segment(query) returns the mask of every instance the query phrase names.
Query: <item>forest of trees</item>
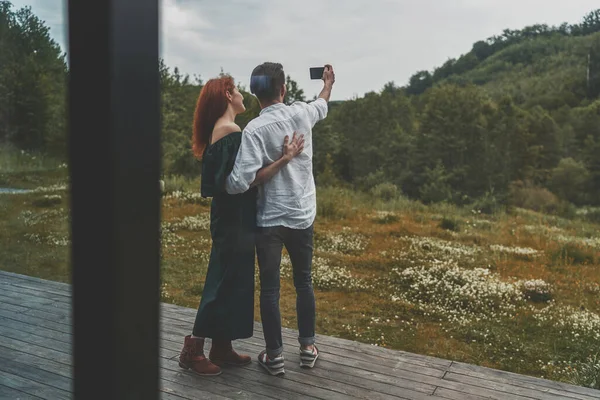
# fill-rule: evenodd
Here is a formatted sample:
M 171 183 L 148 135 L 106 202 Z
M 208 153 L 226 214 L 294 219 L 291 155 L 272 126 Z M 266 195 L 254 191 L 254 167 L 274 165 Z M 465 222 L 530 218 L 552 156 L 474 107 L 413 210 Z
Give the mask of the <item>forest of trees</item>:
M 600 10 L 587 14 L 579 24 L 554 27 L 535 25 L 517 31 L 505 30 L 502 34 L 474 44 L 471 51 L 433 70 L 417 72 L 403 88 L 389 82 L 380 90 L 352 100 L 331 103 L 329 117 L 315 128 L 315 173 L 318 185 L 343 185 L 359 190 L 387 189 L 424 202 L 447 201 L 491 210 L 498 205 L 510 203 L 555 212 L 563 204 L 600 206 Z M 62 50 L 51 38 L 47 27 L 27 7 L 16 11 L 7 0 L 0 0 L 0 144 L 61 157 L 66 156 L 66 86 L 68 70 Z M 198 176 L 201 166 L 192 156 L 190 143 L 193 109 L 203 80 L 185 75 L 161 63 L 164 174 Z M 237 121 L 242 127 L 259 113 L 258 101 L 241 86 L 248 110 Z M 288 75 L 288 102 L 307 99 L 298 84 Z

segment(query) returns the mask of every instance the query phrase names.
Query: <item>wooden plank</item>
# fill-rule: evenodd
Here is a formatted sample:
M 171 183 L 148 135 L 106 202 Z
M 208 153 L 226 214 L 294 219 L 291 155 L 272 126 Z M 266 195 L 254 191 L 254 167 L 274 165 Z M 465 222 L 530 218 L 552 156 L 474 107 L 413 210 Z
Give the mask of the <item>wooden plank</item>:
M 271 392 L 262 385 L 258 384 L 249 374 L 244 374 L 236 379 L 232 379 L 234 368 L 228 369 L 220 376 L 216 377 L 200 377 L 187 370 L 180 369 L 175 360 L 161 359 L 161 376 L 165 379 L 170 380 L 169 384 L 165 383 L 163 386 L 171 388 L 173 383 L 186 386 L 179 389 L 179 395 L 192 399 L 196 398 L 197 389 L 208 390 L 230 398 L 263 399 L 265 398 L 272 399 Z M 296 393 L 292 393 L 289 399 L 296 398 Z
M 19 287 L 23 288 L 36 290 L 42 292 L 59 296 L 67 297 L 71 298 L 71 293 L 70 286 L 63 287 L 59 287 L 55 288 L 44 283 L 47 282 L 43 280 L 37 281 L 25 280 L 17 279 L 0 274 L 0 285 L 5 286 Z
M 49 299 L 45 299 L 37 297 L 31 297 L 21 296 L 12 292 L 7 291 L 3 291 L 0 295 L 0 302 L 5 302 L 9 304 L 30 308 L 41 306 L 50 306 L 57 303 L 53 300 Z
M 491 394 L 484 388 L 476 389 L 478 388 L 470 388 L 471 394 L 476 396 L 477 390 L 481 391 L 479 392 L 487 393 L 487 396 Z M 416 377 L 412 377 L 418 379 L 422 382 L 428 382 L 432 384 L 440 384 L 440 382 L 436 382 L 429 380 L 424 380 L 423 376 L 420 376 Z M 460 385 L 458 386 L 452 385 L 448 385 L 451 386 L 447 389 L 451 390 L 454 388 L 456 388 L 464 390 L 464 387 Z M 495 392 L 491 395 L 499 398 L 501 398 L 505 395 L 503 395 Z M 518 396 L 514 398 L 520 398 L 522 397 Z M 441 383 L 442 385 L 446 385 L 445 383 Z M 248 340 L 243 341 L 248 343 Z M 163 326 L 163 332 L 165 328 Z M 467 394 L 469 393 L 461 392 L 463 393 Z
M 412 373 L 416 373 L 433 377 L 440 378 L 444 375 L 445 371 L 424 367 L 417 365 L 405 365 L 399 362 L 393 366 L 387 365 L 383 365 L 375 360 L 368 360 L 364 361 L 357 359 L 348 357 L 330 352 L 324 348 L 321 353 L 322 354 L 320 360 L 326 360 L 337 365 L 351 367 L 352 370 L 359 369 L 392 377 L 396 377 L 400 371 L 404 371 Z M 264 348 L 264 344 L 260 339 L 252 338 L 242 340 L 244 344 L 249 344 L 254 346 L 256 353 L 260 352 Z M 164 337 L 168 337 L 164 335 L 169 333 L 163 325 L 162 331 Z M 296 349 L 296 347 L 287 346 L 283 348 L 287 355 L 288 348 L 292 348 Z M 181 331 L 181 336 L 185 333 Z M 293 355 L 297 358 L 297 353 Z M 286 341 L 284 338 L 284 345 Z
M 327 379 L 320 379 L 319 372 L 314 372 L 324 370 L 327 368 L 321 362 L 319 367 L 309 371 L 300 368 L 297 361 L 293 362 L 288 361 L 286 364 L 286 371 L 294 371 L 299 376 L 296 380 L 301 384 L 307 381 L 313 382 L 313 384 L 317 384 L 322 388 L 330 389 L 335 388 L 339 391 L 348 389 L 341 389 L 350 382 L 352 386 L 356 386 L 362 389 L 361 380 L 353 379 L 345 376 L 343 382 Z M 181 338 L 184 336 L 176 336 L 162 333 L 161 347 L 164 349 L 168 348 L 172 351 L 167 354 L 171 357 L 176 357 L 181 347 L 181 341 L 177 342 L 177 338 Z M 247 348 L 248 344 L 244 341 L 239 341 L 239 343 L 236 342 L 236 348 L 241 352 L 245 352 L 248 350 L 257 354 L 261 348 L 255 347 L 252 349 Z M 256 370 L 260 376 L 270 378 L 272 377 L 266 375 L 255 362 L 253 366 L 245 368 L 252 368 L 257 367 Z M 398 396 L 398 392 L 402 390 L 397 388 L 394 392 L 382 393 L 386 395 Z M 366 398 L 375 398 L 380 395 L 371 391 Z M 166 339 L 166 336 L 172 336 L 174 340 L 170 341 Z M 295 379 L 290 377 L 290 374 L 286 374 L 286 379 Z M 290 353 L 284 353 L 285 356 L 290 357 Z M 237 372 L 228 370 L 228 374 Z M 357 390 L 359 392 L 364 394 L 363 390 Z M 340 370 L 340 376 L 344 372 Z M 355 396 L 360 397 L 356 392 Z M 339 367 L 333 366 L 337 369 Z M 411 392 L 411 390 L 406 391 Z
M 181 323 L 179 324 L 176 325 L 178 326 L 182 326 L 189 323 L 190 322 L 183 321 L 183 318 L 176 318 L 176 319 L 181 321 Z M 193 316 L 193 314 L 191 313 L 188 314 L 191 316 Z M 187 313 L 180 313 L 184 315 Z M 171 312 L 172 310 L 169 306 L 170 310 Z M 568 396 L 571 397 L 573 396 Z M 578 397 L 573 397 L 576 398 Z M 191 323 L 190 324 L 191 326 Z
M 210 399 L 214 398 L 241 399 L 258 400 L 266 397 L 261 394 L 253 393 L 244 388 L 235 387 L 224 383 L 213 381 L 208 384 L 202 378 L 181 370 L 177 371 L 162 368 L 160 369 L 161 383 L 161 390 L 176 394 L 189 399 L 203 398 Z
M 382 365 L 380 364 L 388 365 L 392 367 L 396 367 L 400 361 L 401 362 L 414 363 L 418 365 L 431 365 L 426 362 L 420 362 L 416 359 L 409 359 L 398 356 L 396 362 L 392 361 L 393 364 L 380 359 L 371 354 L 363 355 L 365 354 L 355 354 L 359 351 L 365 350 L 359 347 L 358 348 L 359 343 L 353 343 L 356 347 L 353 351 L 345 352 L 340 352 L 342 356 L 353 358 L 360 361 L 369 361 Z M 180 320 L 184 324 L 189 324 L 191 330 L 191 321 L 184 321 L 187 315 L 191 316 L 195 315 L 193 310 L 180 308 L 167 305 L 167 309 L 175 314 L 163 313 L 163 319 Z M 289 335 L 285 337 L 287 339 L 288 345 L 295 345 L 294 340 L 289 337 Z M 327 353 L 331 350 L 327 347 L 323 346 L 323 354 Z M 445 370 L 440 368 L 440 372 L 433 374 L 441 376 Z M 335 343 L 336 339 L 331 340 L 326 340 L 325 342 Z M 344 350 L 342 347 L 334 347 L 334 349 L 339 349 Z M 178 318 L 169 317 L 168 315 L 173 315 Z M 185 310 L 185 312 L 181 312 L 181 310 Z M 261 333 L 260 331 L 256 333 Z
M 43 327 L 30 324 L 15 319 L 11 319 L 0 317 L 0 326 L 7 327 L 17 331 L 34 335 L 41 336 L 61 342 L 62 342 L 70 346 L 72 341 L 72 336 L 63 332 L 58 331 L 49 329 Z
M 449 370 L 456 373 L 491 380 L 502 383 L 508 383 L 528 388 L 534 389 L 538 388 L 553 389 L 555 394 L 563 394 L 578 399 L 587 400 L 600 399 L 600 391 L 580 386 L 523 375 L 518 374 L 464 363 L 454 362 Z
M 0 380 L 0 399 L 21 400 L 37 400 L 42 399 L 41 397 L 33 396 L 23 392 L 2 385 Z
M 51 321 L 41 318 L 23 313 L 19 313 L 10 311 L 6 311 L 3 306 L 0 306 L 0 318 L 10 319 L 15 321 L 19 321 L 36 327 L 41 327 L 60 332 L 70 334 L 72 330 L 70 325 L 64 323 Z
M 329 354 L 338 359 L 344 360 L 343 363 L 349 362 L 370 363 L 375 365 L 375 368 L 387 368 L 391 371 L 398 369 L 408 370 L 433 376 L 442 377 L 446 371 L 446 367 L 441 367 L 437 365 L 432 365 L 425 362 L 419 363 L 409 359 L 396 360 L 384 359 L 368 354 L 363 354 L 338 347 L 330 347 L 322 344 L 319 348 L 322 354 Z M 255 335 L 251 338 L 244 340 L 247 342 L 263 346 L 262 333 L 255 331 Z M 284 346 L 297 349 L 299 346 L 296 340 L 286 336 L 282 336 Z M 165 331 L 165 325 L 171 321 L 182 321 L 179 316 L 176 319 L 163 313 L 161 319 L 162 330 Z M 180 324 L 173 325 L 178 329 L 182 329 Z M 191 330 L 191 322 L 189 322 Z
M 5 370 L 3 366 L 7 364 L 5 360 L 8 355 L 18 360 L 20 365 L 16 363 L 10 366 L 9 372 L 22 377 L 27 374 L 26 378 L 44 382 L 52 386 L 56 387 L 56 378 L 51 377 L 55 375 L 62 377 L 61 388 L 70 391 L 71 369 L 69 365 L 59 363 L 33 355 L 10 349 L 3 349 L 1 353 L 0 362 L 0 371 Z M 160 390 L 173 391 L 185 397 L 178 396 L 178 398 L 192 399 L 197 398 L 195 390 L 189 388 L 190 384 L 195 383 L 203 387 L 201 377 L 198 381 L 187 380 L 188 385 L 180 379 L 174 380 L 168 376 L 163 378 L 163 386 Z M 240 390 L 232 392 L 226 385 L 218 384 L 212 384 L 208 391 L 205 386 L 204 394 L 199 398 L 220 398 L 224 399 L 231 398 L 239 398 Z M 263 398 L 265 397 L 248 396 L 246 393 L 243 398 Z M 227 393 L 231 395 L 227 397 L 222 396 L 218 393 Z M 39 371 L 31 372 L 33 370 L 32 366 L 40 370 Z M 169 373 L 165 374 L 163 371 L 162 375 L 170 375 Z M 47 358 L 53 356 L 47 354 Z M 217 387 L 218 392 L 214 392 Z M 45 377 L 44 374 L 50 374 Z
M 331 399 L 347 398 L 370 399 L 397 399 L 402 397 L 385 395 L 375 392 L 371 392 L 352 386 L 348 385 L 344 387 L 336 382 L 327 382 L 327 387 L 323 387 L 323 382 L 315 377 L 307 377 L 286 367 L 286 373 L 283 378 L 273 377 L 265 373 L 257 363 L 253 363 L 249 365 L 241 368 L 229 368 L 226 370 L 227 376 L 236 378 L 249 377 L 255 382 L 259 384 L 263 387 L 263 393 L 270 393 L 271 391 L 284 389 L 290 392 L 294 392 L 299 396 L 293 396 L 296 398 L 306 398 Z
M 21 274 L 5 271 L 0 271 L 0 276 L 4 276 L 7 280 L 11 280 L 15 282 L 22 282 L 20 281 L 30 282 L 38 284 L 42 284 L 45 288 L 51 289 L 51 288 L 71 292 L 71 285 L 67 283 L 59 282 Z
M 1 303 L 0 304 L 0 310 L 8 310 L 6 311 L 21 313 L 27 311 L 28 309 L 27 307 L 10 304 L 3 302 Z
M 52 349 L 39 345 L 19 340 L 0 334 L 0 350 L 9 349 L 20 351 L 27 349 L 28 352 L 43 358 L 67 365 L 71 365 L 71 355 L 63 352 Z
M 43 291 L 54 292 L 66 295 L 71 293 L 71 284 L 49 280 L 31 276 L 16 274 L 4 271 L 0 271 L 0 284 L 17 285 L 21 285 L 25 286 L 32 285 L 43 285 Z
M 364 357 L 367 358 L 371 358 L 367 361 L 375 362 L 373 363 L 377 363 L 380 361 L 376 359 L 371 356 L 372 357 Z M 327 352 L 327 350 L 325 350 L 324 353 L 325 355 Z
M 20 332 L 28 333 L 32 335 L 20 335 L 20 338 L 25 339 L 34 340 L 38 344 L 42 344 L 46 343 L 46 347 L 56 347 L 56 343 L 48 341 L 49 339 L 63 342 L 65 345 L 70 346 L 70 341 L 71 335 L 58 332 L 16 321 L 10 322 L 7 326 L 6 321 L 0 321 L 0 332 L 11 334 L 13 338 L 17 336 L 19 331 Z M 254 381 L 250 380 L 240 385 L 236 385 L 238 390 L 244 390 Z M 261 387 L 255 387 L 256 393 L 260 395 L 263 391 Z M 69 353 L 70 347 L 62 347 L 61 350 Z M 178 366 L 173 370 L 179 373 L 183 371 Z M 231 393 L 227 392 L 226 394 L 231 397 Z M 9 330 L 3 329 L 1 328 L 4 327 L 9 328 Z M 25 345 L 21 347 L 27 348 L 27 346 Z M 220 394 L 223 394 L 223 390 L 221 390 Z
M 8 359 L 0 355 L 0 371 L 6 372 L 37 383 L 67 392 L 71 392 L 71 379 L 55 373 L 26 364 L 21 362 Z
M 4 304 L 15 305 L 19 305 L 26 308 L 26 310 L 21 312 L 25 314 L 33 314 L 42 315 L 47 312 L 48 316 L 44 319 L 64 321 L 70 325 L 71 310 L 63 304 L 54 302 L 50 300 L 46 302 L 30 298 L 25 296 L 20 300 L 14 297 L 7 297 L 1 294 L 0 295 L 0 304 Z
M 550 394 L 543 390 L 534 390 L 515 386 L 511 384 L 501 383 L 482 378 L 478 378 L 449 372 L 444 378 L 445 380 L 463 383 L 475 387 L 490 389 L 498 392 L 525 397 L 525 398 L 529 398 L 543 400 L 558 400 L 568 398 L 564 395 L 558 395 Z
M 464 383 L 447 380 L 441 380 L 438 386 L 440 387 L 436 390 L 436 394 L 441 388 L 464 394 L 465 397 L 469 396 L 479 396 L 487 399 L 502 400 L 531 400 L 531 398 L 513 394 L 495 391 L 496 390 L 473 386 Z
M 38 344 L 61 352 L 65 354 L 70 354 L 71 350 L 71 343 L 57 340 L 44 336 L 41 329 L 39 330 L 37 334 L 25 332 L 19 329 L 16 325 L 10 326 L 0 325 L 0 335 L 7 338 L 11 338 L 28 344 L 26 345 Z
M 57 313 L 53 313 L 48 310 L 29 309 L 22 314 L 44 319 L 51 322 L 60 323 L 66 324 L 72 328 L 70 315 L 65 312 L 58 309 L 54 310 Z
M 42 383 L 36 382 L 2 370 L 0 370 L 0 385 L 20 391 L 30 395 L 38 397 L 42 399 L 55 400 L 70 400 L 71 398 L 70 393 L 66 391 L 48 386 Z
M 358 355 L 357 357 L 355 354 L 354 358 L 357 362 L 364 363 L 366 360 L 374 364 L 374 368 L 379 368 L 379 372 L 383 372 L 389 375 L 394 376 L 396 373 L 396 368 L 393 367 L 398 367 L 398 363 L 392 366 L 392 370 L 387 370 L 383 371 L 381 368 L 381 363 L 378 359 L 371 356 L 364 356 L 365 360 L 360 360 Z M 403 369 L 413 372 L 427 373 L 433 376 L 437 376 L 441 377 L 445 371 L 433 371 L 425 367 L 425 368 L 418 366 L 410 366 Z M 346 357 L 342 357 L 335 355 L 333 355 L 335 359 L 345 364 L 346 362 Z M 325 350 L 323 352 L 323 356 L 329 351 Z M 254 344 L 260 344 L 257 340 Z M 352 370 L 356 369 L 356 364 L 352 369 Z M 372 368 L 366 368 L 367 372 Z M 168 318 L 163 318 L 163 320 Z M 251 341 L 255 339 L 250 339 Z
M 286 358 L 286 372 L 292 371 L 295 375 L 291 377 L 286 373 L 286 379 L 296 380 L 300 383 L 307 382 L 319 382 L 319 386 L 326 388 L 349 386 L 355 386 L 369 391 L 366 398 L 375 398 L 380 394 L 388 396 L 395 396 L 407 399 L 423 399 L 433 392 L 435 386 L 422 384 L 418 380 L 412 381 L 403 379 L 399 377 L 381 377 L 375 373 L 350 368 L 328 362 L 326 358 L 319 359 L 317 368 L 310 370 L 301 369 L 297 359 L 298 355 L 283 351 Z M 161 347 L 167 351 L 161 354 L 176 357 L 180 348 L 176 342 L 168 341 L 163 333 Z M 241 341 L 234 346 L 238 351 L 258 354 L 260 347 L 250 346 L 245 341 Z M 256 369 L 260 375 L 269 378 L 256 363 L 256 365 L 243 368 L 247 369 Z M 416 380 L 421 377 L 415 374 Z M 236 371 L 228 371 L 228 373 L 236 373 Z
M 478 395 L 470 394 L 449 389 L 438 387 L 434 393 L 435 395 L 445 399 L 454 400 L 484 400 L 489 398 L 487 397 L 483 397 Z
M 285 383 L 285 385 L 290 385 L 289 390 L 319 398 L 330 398 L 338 393 L 357 398 L 363 398 L 384 399 L 398 397 L 365 390 L 363 388 L 347 385 L 334 381 L 323 380 L 312 374 L 309 374 L 300 369 L 297 363 L 286 363 L 286 371 L 285 382 L 293 381 L 297 384 L 291 384 Z M 227 371 L 229 375 L 233 374 L 240 377 L 244 376 L 249 371 L 256 372 L 252 379 L 263 384 L 273 383 L 273 377 L 266 374 L 256 362 L 248 366 L 238 369 L 231 369 Z M 181 348 L 181 344 L 171 341 L 166 341 L 164 333 L 161 337 L 161 347 L 172 350 L 171 357 L 177 356 Z M 235 347 L 241 351 L 245 350 L 244 344 L 240 343 Z M 332 391 L 328 395 L 326 391 Z M 309 381 L 310 385 L 304 384 Z
M 213 391 L 206 390 L 213 386 L 205 386 L 198 384 L 195 386 L 187 386 L 177 382 L 173 382 L 167 379 L 160 378 L 159 381 L 160 391 L 169 394 L 188 400 L 213 400 L 211 399 L 220 400 L 229 400 L 233 398 L 227 397 L 211 392 Z M 238 397 L 244 399 L 247 397 Z
M 301 400 L 307 397 L 305 395 L 283 389 L 275 391 L 266 391 L 264 386 L 254 380 L 252 374 L 247 373 L 232 379 L 232 375 L 231 371 L 235 368 L 226 368 L 222 375 L 214 377 L 200 377 L 195 375 L 190 371 L 186 371 L 180 368 L 176 359 L 179 356 L 170 351 L 166 351 L 161 348 L 161 371 L 168 370 L 174 373 L 184 374 L 191 377 L 190 382 L 197 382 L 197 386 L 205 387 L 217 383 L 231 387 L 240 390 L 244 390 L 260 396 L 263 398 L 287 400 Z
M 51 360 L 9 349 L 3 349 L 0 358 L 0 371 L 9 372 L 19 377 L 36 381 L 54 387 L 59 383 L 61 389 L 71 392 L 71 367 L 68 365 L 57 363 Z M 160 398 L 172 400 L 202 398 L 209 399 L 219 399 L 240 398 L 235 392 L 233 396 L 227 397 L 214 393 L 214 387 L 211 387 L 212 391 L 206 389 L 200 394 L 195 390 L 184 383 L 163 378 L 161 390 L 168 392 Z M 8 363 L 5 357 L 9 355 L 21 361 L 19 362 Z M 220 384 L 222 393 L 229 390 Z M 201 381 L 198 381 L 198 386 L 203 386 Z M 259 398 L 245 396 L 242 398 Z M 182 396 L 177 396 L 173 393 L 178 393 Z
M 285 345 L 292 351 L 285 350 L 287 375 L 284 380 L 294 382 L 286 388 L 278 387 L 275 391 L 272 381 L 261 382 L 264 378 L 272 378 L 265 374 L 256 363 L 247 367 L 228 370 L 221 377 L 209 378 L 199 378 L 188 373 L 194 380 L 189 385 L 213 379 L 223 379 L 223 385 L 234 383 L 240 389 L 246 388 L 252 393 L 265 391 L 265 384 L 268 393 L 278 393 L 273 398 L 296 398 L 307 381 L 316 381 L 321 390 L 331 383 L 334 387 L 330 394 L 344 397 L 352 394 L 357 397 L 365 397 L 365 390 L 379 396 L 394 396 L 410 399 L 433 398 L 460 399 L 554 399 L 559 398 L 585 400 L 600 398 L 598 391 L 571 385 L 459 363 L 452 363 L 448 369 L 447 379 L 416 373 L 413 368 L 393 370 L 401 359 L 406 367 L 419 366 L 420 356 L 428 370 L 443 372 L 445 366 L 436 359 L 429 364 L 430 357 L 415 355 L 413 360 L 408 357 L 390 357 L 386 354 L 377 357 L 380 348 L 359 344 L 367 348 L 368 354 L 360 354 L 364 350 L 352 342 L 352 346 L 324 345 L 318 368 L 309 371 L 298 368 L 297 362 L 288 362 L 298 357 L 295 353 L 297 346 L 295 330 L 289 330 L 283 333 Z M 28 282 L 29 287 L 23 293 L 24 300 L 39 309 L 29 311 L 38 312 L 36 316 L 3 309 L 0 302 L 0 317 L 26 325 L 20 327 L 13 322 L 0 320 L 0 325 L 8 325 L 8 331 L 0 329 L 0 333 L 15 336 L 15 328 L 19 328 L 23 334 L 33 334 L 37 323 L 51 325 L 44 327 L 50 332 L 36 330 L 51 339 L 68 343 L 69 334 L 68 321 L 69 310 L 68 302 L 58 300 L 59 306 L 52 294 L 47 294 L 34 285 L 43 285 L 43 282 Z M 166 369 L 178 377 L 184 373 L 173 359 L 177 356 L 185 334 L 189 334 L 196 311 L 163 304 L 163 320 L 161 326 L 163 334 L 160 353 L 162 359 L 161 370 Z M 254 357 L 264 346 L 259 323 L 254 337 L 248 340 L 236 341 L 236 349 L 249 353 Z M 385 373 L 370 371 L 367 367 L 376 364 L 390 366 Z M 366 364 L 358 367 L 352 361 L 362 361 Z M 54 306 L 48 306 L 45 300 L 54 300 Z M 343 339 L 327 338 L 334 344 Z M 45 319 L 59 317 L 60 321 L 56 322 Z M 50 311 L 57 313 L 49 316 L 43 312 Z M 179 393 L 188 397 L 185 389 Z M 352 386 L 350 394 L 345 386 Z M 349 360 L 348 351 L 355 359 Z M 315 399 L 322 393 L 313 393 Z M 63 336 L 59 329 L 66 331 Z
M 71 347 L 69 339 L 72 334 L 59 333 L 63 338 L 56 338 L 57 332 L 42 328 L 36 328 L 23 323 L 18 322 L 8 327 L 0 324 L 0 333 L 15 338 L 21 332 L 27 333 L 19 337 L 30 341 L 34 341 L 36 345 L 33 349 L 36 355 L 30 355 L 20 351 L 26 349 L 30 351 L 29 343 L 21 343 L 11 349 L 2 349 L 1 355 L 10 354 L 18 358 L 23 364 L 28 365 L 22 360 L 28 360 L 32 365 L 37 365 L 40 370 L 59 374 L 70 378 L 70 358 L 60 357 L 61 365 L 51 360 L 56 357 L 56 348 L 66 354 L 71 354 Z M 219 381 L 213 381 L 210 386 L 202 385 L 202 378 L 186 373 L 177 366 L 170 371 L 161 371 L 165 390 L 172 390 L 185 398 L 193 399 L 197 397 L 195 389 L 189 389 L 190 384 L 198 384 L 203 387 L 211 395 L 204 394 L 202 398 L 234 398 L 257 399 L 265 398 L 262 388 L 255 387 L 256 393 L 248 391 L 248 386 L 252 381 L 233 386 L 228 384 L 227 379 Z M 62 345 L 57 346 L 56 341 L 61 341 Z M 40 353 L 47 358 L 38 357 Z M 36 331 L 30 334 L 30 330 Z
M 36 290 L 35 288 L 19 285 L 4 284 L 0 284 L 0 292 L 5 293 L 10 293 L 17 294 L 25 296 L 30 296 L 35 298 L 52 300 L 58 303 L 63 303 L 71 307 L 71 298 L 69 295 L 52 293 L 49 292 Z
M 51 359 L 42 357 L 40 355 L 27 353 L 26 351 L 13 349 L 5 347 L 1 349 L 1 357 L 11 360 L 46 371 L 55 373 L 71 380 L 72 376 L 71 365 L 62 364 Z
M 160 399 L 163 400 L 185 400 L 186 398 L 174 394 L 162 392 L 160 394 Z

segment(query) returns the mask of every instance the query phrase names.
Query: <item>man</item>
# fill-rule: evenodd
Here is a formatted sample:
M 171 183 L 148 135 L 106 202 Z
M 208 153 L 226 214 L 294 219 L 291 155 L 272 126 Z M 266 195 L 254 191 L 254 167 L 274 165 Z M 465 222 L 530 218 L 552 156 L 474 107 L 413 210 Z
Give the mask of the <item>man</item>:
M 296 102 L 289 106 L 282 103 L 286 93 L 285 76 L 282 65 L 277 63 L 262 63 L 252 72 L 250 90 L 258 98 L 261 108 L 259 116 L 248 124 L 243 132 L 241 145 L 233 169 L 226 182 L 226 192 L 233 194 L 246 192 L 254 180 L 259 169 L 281 158 L 281 144 L 284 138 L 296 132 L 305 136 L 305 149 L 270 180 L 259 187 L 257 210 L 257 227 L 256 247 L 260 273 L 260 306 L 266 349 L 259 354 L 259 363 L 272 375 L 284 375 L 284 361 L 279 304 L 280 292 L 280 267 L 282 250 L 285 245 L 291 260 L 297 297 L 296 303 L 299 335 L 301 366 L 312 368 L 318 356 L 318 350 L 315 345 L 315 302 L 311 272 L 313 252 L 313 225 L 316 214 L 316 193 L 312 167 L 313 146 L 312 129 L 316 123 L 327 116 L 329 100 L 335 77 L 332 66 L 326 65 L 323 75 L 324 87 L 316 101 L 310 103 Z

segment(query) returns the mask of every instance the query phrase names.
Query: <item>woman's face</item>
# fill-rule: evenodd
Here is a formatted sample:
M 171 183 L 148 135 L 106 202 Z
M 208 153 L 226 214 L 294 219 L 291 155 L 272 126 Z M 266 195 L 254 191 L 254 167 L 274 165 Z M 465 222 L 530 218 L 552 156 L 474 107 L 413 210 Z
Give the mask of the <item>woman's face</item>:
M 237 88 L 234 88 L 232 92 L 228 93 L 228 97 L 232 106 L 234 111 L 238 114 L 242 113 L 246 110 L 244 105 L 243 102 L 243 95 L 241 94 Z

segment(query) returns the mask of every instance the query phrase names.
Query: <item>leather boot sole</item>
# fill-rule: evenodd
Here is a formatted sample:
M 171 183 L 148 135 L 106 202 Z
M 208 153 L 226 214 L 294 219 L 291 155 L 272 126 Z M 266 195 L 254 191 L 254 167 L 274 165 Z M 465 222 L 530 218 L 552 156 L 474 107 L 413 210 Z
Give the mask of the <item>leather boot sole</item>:
M 191 372 L 195 373 L 196 375 L 203 376 L 218 376 L 222 374 L 222 371 L 220 371 L 216 373 L 201 373 L 197 371 L 185 364 L 180 361 L 179 364 L 179 366 L 183 369 L 187 370 L 191 369 Z
M 210 359 L 211 362 L 216 365 L 220 367 L 227 366 L 239 367 L 244 366 L 251 364 L 252 360 L 250 358 L 248 361 L 241 363 L 236 363 L 224 361 Z

